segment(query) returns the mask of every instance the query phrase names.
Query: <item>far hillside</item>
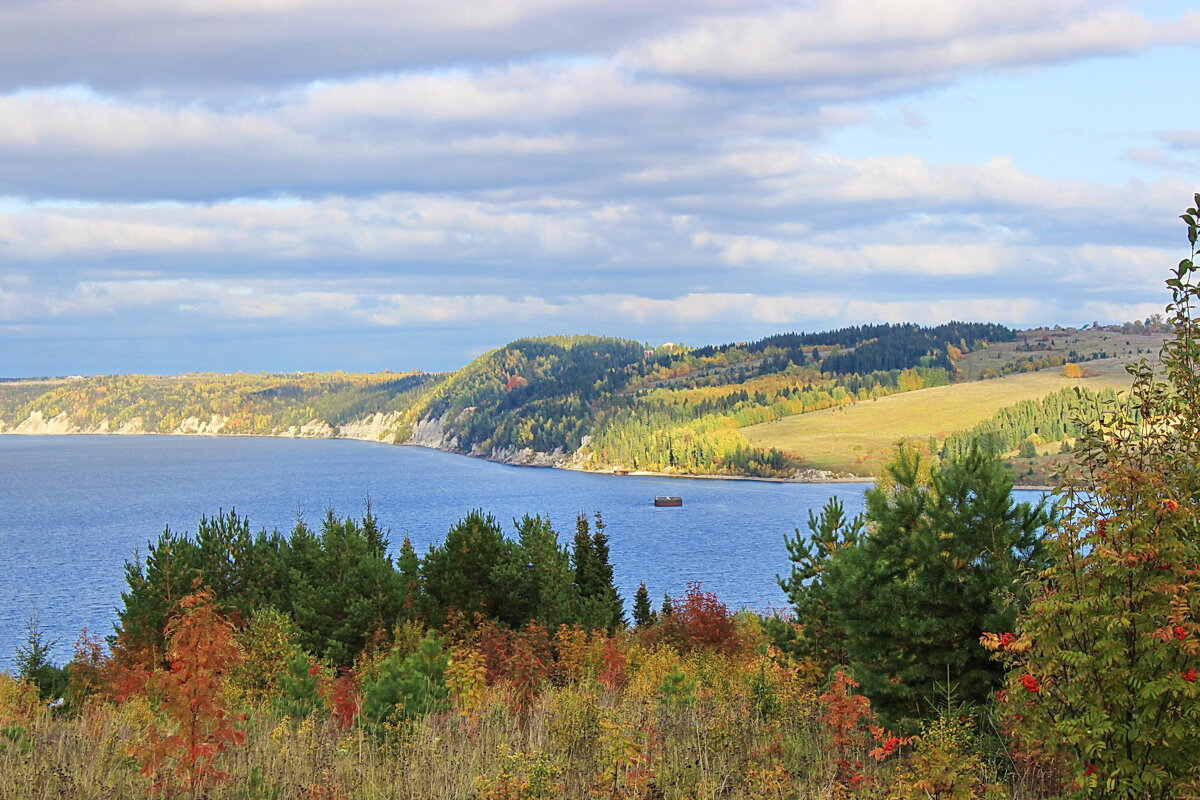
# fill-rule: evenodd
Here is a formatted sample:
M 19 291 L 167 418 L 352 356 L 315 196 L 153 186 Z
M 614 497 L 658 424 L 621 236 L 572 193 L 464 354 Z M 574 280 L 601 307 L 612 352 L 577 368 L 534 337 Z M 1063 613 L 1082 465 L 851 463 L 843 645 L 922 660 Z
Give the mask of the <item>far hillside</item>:
M 1165 336 L 1159 334 L 1128 337 L 1108 331 L 1062 332 L 1021 331 L 1016 342 L 996 345 L 965 356 L 960 363 L 962 374 L 979 376 L 985 370 L 1004 372 L 1006 376 L 928 388 L 810 414 L 795 416 L 745 428 L 742 432 L 754 446 L 776 448 L 815 469 L 874 475 L 898 439 L 914 439 L 924 444 L 933 441 L 940 452 L 949 441 L 990 421 L 1005 410 L 1039 401 L 1066 388 L 1080 387 L 1088 396 L 1127 390 L 1132 382 L 1125 364 L 1157 353 Z M 1070 439 L 1061 429 L 1038 431 L 1036 423 L 1030 433 L 1032 446 L 1041 457 L 1059 452 L 1062 441 Z M 1022 458 L 1018 444 L 1000 450 L 1013 458 Z M 1037 479 L 1045 478 L 1045 458 L 1038 462 Z M 1032 353 L 1025 348 L 1026 341 L 1035 345 Z
M 870 475 L 897 436 L 947 436 L 971 428 L 1008 403 L 1039 398 L 1073 380 L 1089 386 L 1122 388 L 1120 364 L 1157 351 L 1163 336 L 1145 322 L 1120 328 L 1016 331 L 996 324 L 954 322 L 934 327 L 889 324 L 854 326 L 825 332 L 776 334 L 756 341 L 697 347 L 673 344 L 654 347 L 632 340 L 581 335 L 519 339 L 482 355 L 453 373 L 326 373 L 81 377 L 0 382 L 0 433 L 150 433 L 342 437 L 430 447 L 517 464 L 536 464 L 602 471 L 792 478 L 814 469 Z M 1061 421 L 1048 441 L 1063 437 Z
M 1085 329 L 1039 328 L 1017 331 L 1013 340 L 992 342 L 986 350 L 977 350 L 966 355 L 956 364 L 961 378 L 966 381 L 984 379 L 1054 367 L 1064 362 L 1072 362 L 1095 367 L 1098 371 L 1111 371 L 1114 366 L 1117 373 L 1124 374 L 1123 365 L 1143 358 L 1156 359 L 1168 332 L 1163 323 L 1138 321 L 1121 326 L 1089 327 Z

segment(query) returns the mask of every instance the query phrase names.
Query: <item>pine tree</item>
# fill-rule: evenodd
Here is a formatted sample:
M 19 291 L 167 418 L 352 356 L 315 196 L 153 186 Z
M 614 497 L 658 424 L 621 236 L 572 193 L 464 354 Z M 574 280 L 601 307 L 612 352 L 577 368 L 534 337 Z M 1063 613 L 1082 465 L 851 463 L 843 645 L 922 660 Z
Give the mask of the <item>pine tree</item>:
M 431 601 L 431 622 L 440 625 L 444 620 L 446 611 L 451 609 L 466 615 L 479 614 L 486 618 L 497 617 L 510 624 L 520 625 L 522 620 L 500 616 L 513 601 L 502 576 L 505 566 L 513 561 L 513 544 L 505 538 L 501 529 L 493 516 L 476 509 L 453 526 L 441 546 L 431 546 L 423 562 L 425 588 Z
M 324 716 L 327 709 L 320 690 L 321 667 L 305 652 L 297 648 L 286 661 L 284 671 L 279 675 L 276 693 L 273 699 L 273 704 L 277 712 L 298 722 L 312 715 Z
M 196 547 L 187 537 L 174 533 L 168 526 L 156 541 L 148 544 L 145 560 L 136 551 L 133 560 L 126 562 L 124 567 L 127 590 L 121 594 L 122 607 L 118 612 L 117 632 L 112 641 L 129 653 L 145 654 L 147 663 L 153 663 L 161 659 L 166 647 L 165 629 L 170 619 L 178 613 L 177 603 L 197 588 L 199 576 Z
M 305 649 L 336 666 L 348 667 L 363 650 L 383 643 L 403 610 L 403 590 L 400 573 L 396 572 L 386 551 L 386 537 L 372 526 L 369 514 L 361 525 L 353 519 L 340 520 L 328 511 L 319 537 L 300 524 L 292 536 L 290 575 L 292 583 L 290 611 L 303 631 L 301 642 Z
M 834 520 L 817 519 L 817 528 L 831 534 L 810 551 L 794 540 L 788 544 L 799 569 L 787 585 L 801 624 L 813 623 L 819 647 L 829 654 L 844 650 L 848 666 L 882 716 L 894 724 L 934 709 L 949 680 L 959 701 L 982 702 L 998 686 L 1002 673 L 977 641 L 983 631 L 1008 630 L 1017 610 L 1007 599 L 1021 571 L 1042 565 L 1041 540 L 1051 517 L 1043 502 L 1033 506 L 1012 500 L 1012 481 L 997 458 L 973 449 L 965 456 L 931 468 L 912 445 L 901 445 L 876 486 L 866 492 L 865 528 L 833 525 Z
M 449 691 L 446 684 L 446 671 L 449 661 L 441 640 L 429 634 L 420 642 L 416 651 L 403 658 L 394 652 L 380 665 L 377 677 L 363 686 L 363 717 L 371 723 L 381 726 L 447 709 L 449 705 Z
M 574 574 L 571 568 L 570 555 L 565 548 L 559 545 L 557 534 L 547 519 L 537 516 L 526 516 L 517 523 L 519 558 L 513 560 L 520 565 L 520 573 L 512 583 L 512 591 L 523 595 L 527 610 L 520 621 L 537 620 L 542 626 L 554 630 L 560 625 L 574 622 L 577 616 L 580 598 L 574 582 Z
M 845 636 L 841 630 L 841 610 L 832 597 L 833 590 L 839 585 L 841 562 L 834 562 L 835 555 L 844 549 L 856 546 L 865 526 L 865 520 L 861 514 L 849 520 L 846 516 L 843 502 L 838 497 L 831 497 L 818 515 L 810 509 L 808 516 L 809 535 L 803 535 L 798 528 L 794 537 L 784 537 L 792 564 L 790 576 L 778 579 L 780 586 L 788 596 L 805 633 L 796 646 L 803 655 L 814 658 L 824 666 L 844 664 L 846 660 Z

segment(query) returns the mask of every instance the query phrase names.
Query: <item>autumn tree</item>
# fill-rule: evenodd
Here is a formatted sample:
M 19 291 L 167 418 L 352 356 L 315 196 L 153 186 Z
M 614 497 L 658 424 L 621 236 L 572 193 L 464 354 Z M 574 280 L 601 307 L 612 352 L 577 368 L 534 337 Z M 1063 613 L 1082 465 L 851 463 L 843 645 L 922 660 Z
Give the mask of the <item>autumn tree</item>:
M 1032 576 L 1027 589 L 1034 599 L 1012 629 L 992 629 L 982 641 L 1010 665 L 1005 707 L 1023 739 L 1063 759 L 1079 795 L 1121 798 L 1161 798 L 1195 796 L 1200 790 L 1200 610 L 1200 377 L 1200 323 L 1195 312 L 1200 298 L 1195 265 L 1200 199 L 1183 216 L 1192 250 L 1166 280 L 1173 299 L 1166 309 L 1175 332 L 1161 350 L 1162 378 L 1145 361 L 1129 367 L 1135 381 L 1126 401 L 1103 408 L 1081 434 L 1074 448 L 1080 471 L 1056 490 L 1065 513 L 1048 540 L 1050 566 Z
M 166 656 L 170 669 L 154 671 L 147 684 L 148 694 L 160 699 L 165 722 L 152 724 L 135 750 L 141 761 L 141 772 L 151 780 L 151 793 L 169 794 L 179 791 L 192 792 L 227 777 L 216 766 L 217 759 L 224 750 L 245 740 L 237 725 L 239 718 L 225 706 L 225 684 L 230 671 L 241 661 L 233 626 L 216 612 L 212 591 L 203 590 L 183 598 L 180 603 L 181 613 L 168 623 Z

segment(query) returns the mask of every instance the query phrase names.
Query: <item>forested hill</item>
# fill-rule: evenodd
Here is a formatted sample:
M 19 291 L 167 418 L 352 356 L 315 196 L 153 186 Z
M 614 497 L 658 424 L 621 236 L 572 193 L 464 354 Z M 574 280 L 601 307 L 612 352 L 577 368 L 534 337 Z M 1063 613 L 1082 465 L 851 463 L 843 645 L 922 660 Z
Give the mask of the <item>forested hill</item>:
M 770 420 L 955 381 L 963 354 L 1017 337 L 1002 325 L 952 323 L 932 328 L 909 325 L 869 325 L 812 334 L 784 333 L 754 342 L 695 348 L 679 345 L 647 346 L 635 341 L 591 336 L 523 338 L 483 355 L 456 372 L 438 375 L 422 373 L 255 375 L 116 376 L 0 383 L 0 431 L 35 433 L 104 432 L 202 433 L 348 437 L 417 444 L 517 463 L 537 463 L 597 469 L 617 468 L 692 474 L 790 475 L 801 464 L 773 449 L 752 447 L 738 429 Z
M 836 349 L 820 362 L 823 371 L 844 374 L 919 366 L 953 368 L 953 360 L 983 344 L 1016 340 L 1016 332 L 1004 326 L 988 323 L 951 322 L 940 326 L 928 328 L 909 323 L 854 326 L 818 333 L 792 333 L 772 335 L 753 343 L 740 345 L 730 344 L 698 348 L 692 352 L 701 357 L 736 349 L 756 354 L 772 351 L 777 359 L 787 359 L 798 365 L 805 364 L 811 352 L 807 349 L 818 345 Z M 852 352 L 840 353 L 840 348 L 848 348 Z

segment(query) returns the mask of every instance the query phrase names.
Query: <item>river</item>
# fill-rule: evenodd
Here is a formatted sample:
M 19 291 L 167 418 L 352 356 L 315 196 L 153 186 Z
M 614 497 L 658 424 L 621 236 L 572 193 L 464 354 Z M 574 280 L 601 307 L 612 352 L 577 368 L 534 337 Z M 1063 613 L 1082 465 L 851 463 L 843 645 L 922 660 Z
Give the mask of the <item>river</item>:
M 511 520 L 528 513 L 549 516 L 565 542 L 572 538 L 576 514 L 601 511 L 608 528 L 615 579 L 627 602 L 643 580 L 657 603 L 664 593 L 680 595 L 689 581 L 699 581 L 733 609 L 781 607 L 786 603 L 775 577 L 789 570 L 784 535 L 805 526 L 809 509 L 819 509 L 831 495 L 841 497 L 852 512 L 861 508 L 864 484 L 808 484 L 599 475 L 543 468 L 513 467 L 426 449 L 339 440 L 182 436 L 32 436 L 0 435 L 0 636 L 0 669 L 12 669 L 14 648 L 24 640 L 26 620 L 35 613 L 45 634 L 58 641 L 53 654 L 62 662 L 82 628 L 110 635 L 124 582 L 123 563 L 165 528 L 193 532 L 200 515 L 231 509 L 249 517 L 252 528 L 290 530 L 298 516 L 317 524 L 329 507 L 341 516 L 361 516 L 367 497 L 396 549 L 406 534 L 422 554 L 472 508 L 488 510 L 511 532 Z M 683 496 L 682 508 L 654 508 L 653 497 L 666 494 Z

